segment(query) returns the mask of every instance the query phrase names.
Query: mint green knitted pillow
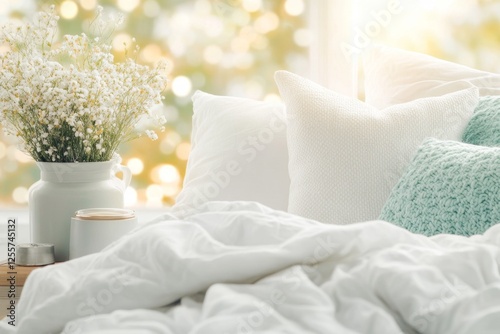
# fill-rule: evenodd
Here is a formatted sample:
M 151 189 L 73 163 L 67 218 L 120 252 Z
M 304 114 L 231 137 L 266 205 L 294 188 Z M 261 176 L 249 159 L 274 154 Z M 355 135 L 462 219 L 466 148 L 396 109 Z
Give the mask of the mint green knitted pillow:
M 500 222 L 500 148 L 479 146 L 452 141 L 444 141 L 428 138 L 423 143 L 399 182 L 392 191 L 385 205 L 379 218 L 396 224 L 413 232 L 429 236 L 442 233 L 463 235 L 468 236 L 476 234 L 481 234 L 493 225 Z
M 474 113 L 465 130 L 462 141 L 471 144 L 485 146 L 500 146 L 500 96 L 484 96 L 486 97 L 481 97 L 479 103 L 474 112 Z

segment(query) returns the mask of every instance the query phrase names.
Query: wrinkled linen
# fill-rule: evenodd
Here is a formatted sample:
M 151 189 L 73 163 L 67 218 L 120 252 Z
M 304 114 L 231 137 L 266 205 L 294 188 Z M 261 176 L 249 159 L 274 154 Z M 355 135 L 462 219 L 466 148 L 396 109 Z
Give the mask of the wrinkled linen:
M 253 202 L 211 202 L 200 207 L 198 212 L 180 217 L 175 212 L 163 215 L 127 235 L 100 253 L 34 271 L 27 280 L 17 311 L 18 324 L 15 328 L 3 322 L 0 326 L 0 333 L 140 333 L 232 333 L 440 333 L 498 333 L 500 326 L 500 225 L 492 227 L 482 236 L 465 237 L 444 235 L 429 238 L 414 234 L 386 222 L 374 221 L 344 226 L 323 224 L 286 213 L 273 210 Z

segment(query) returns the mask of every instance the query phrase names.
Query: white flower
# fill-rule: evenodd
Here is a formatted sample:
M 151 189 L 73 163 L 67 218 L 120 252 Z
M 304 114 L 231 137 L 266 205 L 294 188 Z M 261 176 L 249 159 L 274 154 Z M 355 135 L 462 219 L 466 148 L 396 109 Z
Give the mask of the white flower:
M 90 38 L 85 34 L 64 36 L 62 43 L 57 43 L 57 17 L 53 8 L 48 12 L 39 13 L 34 23 L 18 28 L 14 25 L 3 27 L 0 31 L 0 44 L 5 44 L 11 52 L 0 53 L 0 122 L 5 132 L 19 136 L 25 144 L 25 149 L 36 161 L 101 161 L 110 159 L 120 143 L 141 136 L 134 132 L 135 123 L 155 105 L 160 105 L 163 98 L 161 94 L 166 86 L 165 63 L 160 63 L 153 69 L 136 63 L 131 58 L 121 63 L 114 63 L 111 45 L 105 44 L 99 36 Z M 102 7 L 98 7 L 92 35 L 109 34 L 102 16 Z M 155 122 L 164 129 L 165 117 L 156 117 Z M 159 137 L 153 130 L 146 130 L 148 137 L 155 140 Z M 60 58 L 70 59 L 70 63 L 61 64 Z
M 154 131 L 150 130 L 145 130 L 146 134 L 149 138 L 153 140 L 157 140 L 158 138 L 158 136 Z

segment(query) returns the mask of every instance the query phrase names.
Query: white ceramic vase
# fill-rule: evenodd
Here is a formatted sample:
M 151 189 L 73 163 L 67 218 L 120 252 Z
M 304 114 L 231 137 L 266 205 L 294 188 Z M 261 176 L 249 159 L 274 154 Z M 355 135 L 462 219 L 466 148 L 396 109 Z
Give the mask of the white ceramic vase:
M 119 160 L 115 161 L 99 162 L 67 163 L 37 162 L 41 172 L 40 180 L 31 186 L 29 190 L 29 211 L 31 242 L 38 243 L 50 243 L 55 245 L 55 258 L 56 262 L 69 260 L 69 249 L 71 218 L 77 210 L 89 208 L 124 208 L 124 193 L 131 180 L 131 173 L 128 168 L 119 164 Z M 120 171 L 124 174 L 122 179 L 118 178 L 115 174 Z

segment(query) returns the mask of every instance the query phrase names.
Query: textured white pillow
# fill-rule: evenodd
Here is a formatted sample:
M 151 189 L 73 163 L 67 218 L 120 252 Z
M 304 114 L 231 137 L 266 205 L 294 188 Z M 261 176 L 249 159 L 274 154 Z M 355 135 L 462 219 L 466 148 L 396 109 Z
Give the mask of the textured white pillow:
M 422 141 L 427 137 L 455 140 L 459 139 L 478 102 L 478 89 L 473 88 L 439 97 L 427 98 L 379 110 L 358 100 L 338 94 L 292 73 L 280 71 L 274 76 L 287 109 L 290 186 L 289 212 L 324 222 L 344 224 L 377 219 L 386 200 Z
M 378 108 L 384 108 L 391 105 L 408 102 L 419 98 L 443 95 L 470 87 L 479 87 L 480 96 L 493 95 L 500 95 L 500 75 L 478 70 L 423 54 L 382 46 L 375 46 L 363 55 L 365 78 L 365 102 Z
M 192 146 L 187 166 L 183 189 L 176 199 L 176 208 L 195 208 L 206 201 L 219 200 L 240 200 L 257 201 L 274 209 L 287 210 L 289 186 L 288 165 L 288 156 L 286 140 L 286 123 L 284 105 L 280 103 L 255 101 L 250 99 L 213 95 L 198 91 L 193 96 L 193 113 L 191 142 Z

